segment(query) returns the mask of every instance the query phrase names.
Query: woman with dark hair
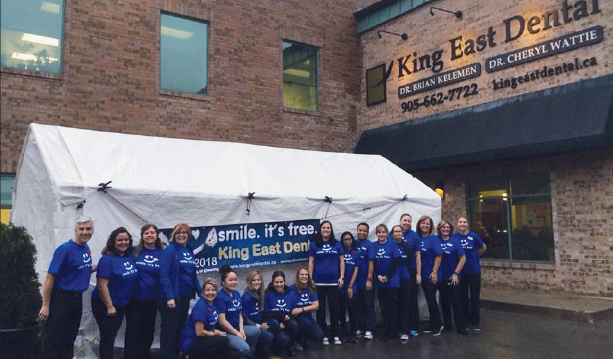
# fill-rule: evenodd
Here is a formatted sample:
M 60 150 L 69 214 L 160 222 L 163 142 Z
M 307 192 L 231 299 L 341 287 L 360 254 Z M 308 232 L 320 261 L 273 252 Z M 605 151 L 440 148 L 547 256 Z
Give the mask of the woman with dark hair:
M 481 238 L 475 232 L 469 231 L 469 224 L 466 217 L 460 216 L 457 221 L 457 226 L 459 231 L 454 234 L 452 238 L 459 240 L 465 252 L 466 258 L 466 262 L 462 272 L 462 277 L 460 281 L 460 300 L 463 307 L 465 318 L 469 329 L 476 331 L 480 331 L 480 300 L 481 278 L 481 269 L 479 257 L 486 251 L 487 247 Z
M 428 216 L 421 216 L 417 223 L 417 233 L 421 239 L 422 287 L 429 311 L 429 325 L 422 331 L 425 333 L 431 333 L 435 336 L 439 336 L 443 329 L 439 307 L 436 297 L 436 293 L 442 278 L 440 267 L 443 252 L 439 238 L 433 234 L 434 226 L 432 218 Z
M 138 275 L 132 254 L 132 237 L 124 227 L 119 227 L 111 233 L 102 252 L 102 256 L 97 266 L 97 284 L 91 295 L 91 304 L 93 315 L 98 325 L 100 334 L 99 357 L 103 359 L 114 359 L 114 344 L 117 332 L 122 323 L 126 308 L 128 304 L 133 285 Z
M 260 328 L 255 325 L 245 325 L 242 313 L 242 302 L 240 294 L 236 289 L 238 282 L 237 274 L 229 265 L 225 264 L 220 268 L 221 282 L 222 289 L 219 291 L 214 303 L 219 315 L 219 327 L 226 332 L 230 343 L 230 355 L 234 358 L 245 358 L 253 355 L 261 332 Z
M 329 338 L 333 337 L 334 344 L 341 344 L 340 338 L 339 323 L 338 312 L 339 314 L 339 288 L 343 286 L 345 269 L 344 264 L 344 251 L 341 244 L 335 239 L 332 224 L 328 221 L 323 221 L 320 225 L 315 241 L 311 242 L 309 252 L 308 270 L 316 286 L 320 305 L 316 315 L 318 325 L 323 329 L 326 335 L 321 342 L 325 345 L 329 345 Z M 326 304 L 328 304 L 330 316 L 330 330 L 327 330 L 326 315 Z
M 186 325 L 182 333 L 181 346 L 182 352 L 196 359 L 225 359 L 228 351 L 229 344 L 229 340 L 225 332 L 216 329 L 218 318 L 218 314 L 213 303 L 218 290 L 216 281 L 211 278 L 207 278 L 202 286 L 202 296 L 197 302 L 192 310 Z
M 278 270 L 273 273 L 271 282 L 266 289 L 263 318 L 269 322 L 271 327 L 278 325 L 278 329 L 274 334 L 274 342 L 272 350 L 273 355 L 280 356 L 295 356 L 292 347 L 292 343 L 298 339 L 299 333 L 299 325 L 293 317 L 292 311 L 296 308 L 297 301 L 297 297 L 286 284 L 285 273 Z
M 410 269 L 415 260 L 415 256 L 412 248 L 403 238 L 403 229 L 401 225 L 394 225 L 391 230 L 393 240 L 397 243 L 401 259 L 398 266 L 398 271 L 400 283 L 397 299 L 398 314 L 397 319 L 397 327 L 400 333 L 400 341 L 408 340 L 411 326 L 411 295 L 412 279 Z
M 158 228 L 152 224 L 145 224 L 141 229 L 141 239 L 134 252 L 135 260 L 135 265 L 138 271 L 138 277 L 133 287 L 130 301 L 126 313 L 126 325 L 124 351 L 124 359 L 149 359 L 151 346 L 154 340 L 155 324 L 157 312 L 156 295 L 158 291 L 159 283 L 160 261 L 162 250 L 162 243 L 158 235 Z
M 442 280 L 439 289 L 440 301 L 443 317 L 444 326 L 446 330 L 453 330 L 452 319 L 452 309 L 456 329 L 459 334 L 467 334 L 465 327 L 463 312 L 461 308 L 460 301 L 459 285 L 460 281 L 460 274 L 464 266 L 466 259 L 465 253 L 459 240 L 450 237 L 453 232 L 453 227 L 450 222 L 443 220 L 437 225 L 437 231 L 441 244 L 441 248 L 443 252 L 441 264 L 442 276 Z
M 262 275 L 259 270 L 254 269 L 249 272 L 247 276 L 247 287 L 242 297 L 242 312 L 244 325 L 257 325 L 260 329 L 260 336 L 256 346 L 255 357 L 268 359 L 270 350 L 270 346 L 274 337 L 272 333 L 279 328 L 271 328 L 268 323 L 264 322 L 262 316 L 264 305 L 264 288 Z
M 309 340 L 321 342 L 324 336 L 323 330 L 319 326 L 312 316 L 312 312 L 317 311 L 319 307 L 319 303 L 315 285 L 310 277 L 307 266 L 301 266 L 296 273 L 295 283 L 290 288 L 296 295 L 298 299 L 296 307 L 291 311 L 299 325 L 299 338 L 298 342 L 305 352 L 308 350 Z
M 339 289 L 339 318 L 343 341 L 357 342 L 357 337 L 355 334 L 357 330 L 356 317 L 356 299 L 355 295 L 357 292 L 356 282 L 358 273 L 358 268 L 356 264 L 358 253 L 356 246 L 356 240 L 350 231 L 344 231 L 341 236 L 341 242 L 343 246 L 344 252 L 345 274 L 343 286 Z M 350 330 L 348 333 L 346 322 L 347 312 L 349 316 Z
M 201 295 L 201 286 L 196 274 L 196 264 L 193 252 L 187 245 L 190 231 L 190 227 L 185 223 L 179 223 L 174 228 L 169 239 L 169 244 L 162 252 L 160 259 L 160 284 L 157 297 L 157 305 L 161 315 L 160 336 L 160 347 L 162 359 L 176 359 L 179 355 L 181 332 L 187 320 L 190 301 L 196 294 Z
M 400 253 L 396 243 L 388 240 L 388 227 L 384 224 L 379 224 L 376 228 L 376 233 L 378 241 L 373 244 L 376 256 L 375 261 L 375 273 L 377 293 L 381 310 L 384 331 L 381 339 L 386 340 L 391 340 L 395 339 L 398 333 L 397 322 L 397 297 L 400 284 L 399 275 L 397 270 L 400 260 Z

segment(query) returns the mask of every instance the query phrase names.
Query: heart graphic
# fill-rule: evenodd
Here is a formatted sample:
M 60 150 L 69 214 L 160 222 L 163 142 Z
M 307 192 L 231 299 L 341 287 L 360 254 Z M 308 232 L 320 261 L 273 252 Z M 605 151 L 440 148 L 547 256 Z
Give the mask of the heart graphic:
M 192 230 L 191 233 L 195 240 L 197 240 L 200 234 L 200 232 L 197 228 L 196 230 Z

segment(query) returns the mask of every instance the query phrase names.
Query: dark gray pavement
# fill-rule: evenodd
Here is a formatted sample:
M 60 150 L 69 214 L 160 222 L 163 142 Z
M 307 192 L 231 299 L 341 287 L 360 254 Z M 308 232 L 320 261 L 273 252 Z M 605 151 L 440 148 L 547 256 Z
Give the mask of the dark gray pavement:
M 601 359 L 613 357 L 613 319 L 602 320 L 595 323 L 580 322 L 564 319 L 489 310 L 482 310 L 482 330 L 478 333 L 472 332 L 468 335 L 460 335 L 454 332 L 444 332 L 438 337 L 422 334 L 402 344 L 399 340 L 385 342 L 377 339 L 355 343 L 346 343 L 336 346 L 312 345 L 308 352 L 296 354 L 295 359 L 315 358 L 336 359 L 365 358 L 434 358 L 449 359 L 457 358 L 484 359 L 515 359 L 546 358 L 573 359 L 580 358 Z

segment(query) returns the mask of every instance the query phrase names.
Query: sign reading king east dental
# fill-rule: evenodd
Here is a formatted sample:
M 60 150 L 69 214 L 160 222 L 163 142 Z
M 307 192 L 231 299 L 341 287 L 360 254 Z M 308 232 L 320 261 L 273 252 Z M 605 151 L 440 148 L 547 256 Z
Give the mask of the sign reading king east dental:
M 467 57 L 490 51 L 500 44 L 512 43 L 521 38 L 525 44 L 531 36 L 559 28 L 569 23 L 579 21 L 602 12 L 598 0 L 562 0 L 557 8 L 545 11 L 540 14 L 526 16 L 522 14 L 513 15 L 503 19 L 501 25 L 488 27 L 482 32 L 469 36 L 459 35 L 447 40 L 448 48 L 440 48 L 428 53 L 421 53 L 416 49 L 412 48 L 410 53 L 384 64 L 380 64 L 376 67 L 383 78 L 374 85 L 366 89 L 368 99 L 370 91 L 381 90 L 381 83 L 395 75 L 399 82 L 408 77 L 418 76 L 422 72 L 431 72 L 432 76 L 411 81 L 398 86 L 398 98 L 403 99 L 413 95 L 478 77 L 481 75 L 481 64 L 477 62 L 457 68 L 448 69 L 449 65 L 460 59 L 464 64 Z M 603 26 L 594 26 L 583 30 L 569 33 L 554 39 L 488 58 L 484 62 L 486 72 L 491 73 L 602 42 L 603 38 Z M 386 101 L 385 96 L 379 96 L 377 101 L 368 102 L 369 107 Z M 372 72 L 375 68 L 366 70 Z
M 188 245 L 194 251 L 197 274 L 215 271 L 225 263 L 236 269 L 247 268 L 254 266 L 264 266 L 307 261 L 310 242 L 314 237 L 319 227 L 319 220 L 312 219 L 284 222 L 273 222 L 192 227 Z M 160 229 L 160 238 L 167 243 L 173 228 Z

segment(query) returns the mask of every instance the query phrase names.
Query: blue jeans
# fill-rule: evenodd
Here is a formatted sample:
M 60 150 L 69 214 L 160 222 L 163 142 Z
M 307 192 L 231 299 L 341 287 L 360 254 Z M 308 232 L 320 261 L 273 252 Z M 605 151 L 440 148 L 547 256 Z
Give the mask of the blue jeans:
M 274 335 L 271 331 L 272 328 L 269 324 L 269 330 L 264 329 L 260 329 L 260 336 L 258 341 L 256 345 L 256 349 L 255 354 L 256 358 L 264 358 L 268 359 L 274 337 Z
M 227 336 L 229 340 L 229 345 L 230 353 L 233 358 L 243 358 L 248 356 L 252 356 L 255 350 L 261 331 L 258 326 L 252 325 L 244 325 L 243 328 L 247 339 L 245 340 L 233 334 L 228 333 Z
M 297 318 L 299 329 L 299 338 L 306 338 L 312 341 L 321 342 L 324 336 L 323 330 L 318 326 L 317 322 L 311 319 L 303 318 Z
M 299 334 L 299 325 L 295 319 L 291 319 L 291 320 L 283 322 L 284 327 L 283 329 L 279 328 L 274 334 L 273 346 L 271 351 L 274 355 L 282 357 L 287 355 L 289 352 L 289 350 L 294 341 L 298 340 Z M 273 324 L 278 321 L 273 319 Z
M 159 297 L 157 299 L 157 305 L 161 315 L 160 334 L 160 350 L 162 359 L 174 359 L 178 358 L 180 350 L 180 341 L 182 332 L 187 320 L 189 310 L 190 296 L 180 296 L 179 298 L 175 298 L 175 308 L 168 308 L 167 303 L 167 299 Z

